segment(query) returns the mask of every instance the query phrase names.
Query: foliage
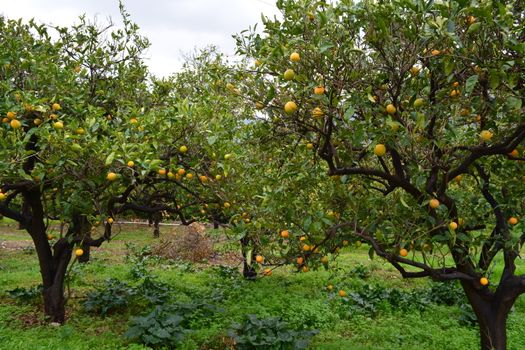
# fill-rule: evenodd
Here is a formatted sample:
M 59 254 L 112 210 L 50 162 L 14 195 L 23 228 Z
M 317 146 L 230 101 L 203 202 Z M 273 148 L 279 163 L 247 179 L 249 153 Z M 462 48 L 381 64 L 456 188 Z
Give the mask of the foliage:
M 313 330 L 293 331 L 288 324 L 277 317 L 273 317 L 260 319 L 255 315 L 250 314 L 245 317 L 243 323 L 236 323 L 232 324 L 231 328 L 228 332 L 229 336 L 235 340 L 236 348 L 240 350 L 263 349 L 287 350 L 306 349 L 311 339 L 319 331 Z
M 40 285 L 31 287 L 27 288 L 18 287 L 14 289 L 6 291 L 10 297 L 16 299 L 22 303 L 33 303 L 41 301 L 43 287 Z
M 105 315 L 128 307 L 131 300 L 136 293 L 135 289 L 129 285 L 116 279 L 111 278 L 105 281 L 103 285 L 95 290 L 88 293 L 84 303 L 84 307 L 87 312 L 95 312 L 101 315 Z
M 157 306 L 147 315 L 135 317 L 131 319 L 129 328 L 124 335 L 125 338 L 155 348 L 168 347 L 173 348 L 178 346 L 197 324 L 203 326 L 207 323 L 203 321 L 217 310 L 213 305 L 199 302 L 192 302 L 190 303 L 179 303 Z

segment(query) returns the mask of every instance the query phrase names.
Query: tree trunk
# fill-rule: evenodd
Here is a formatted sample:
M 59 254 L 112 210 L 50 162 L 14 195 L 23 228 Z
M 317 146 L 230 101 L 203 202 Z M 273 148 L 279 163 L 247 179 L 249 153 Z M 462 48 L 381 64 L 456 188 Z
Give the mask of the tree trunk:
M 82 237 L 82 242 L 91 240 L 91 225 L 85 215 L 77 214 L 78 215 L 73 215 L 73 219 L 71 224 L 73 229 L 73 234 Z M 90 261 L 90 244 L 81 243 L 80 247 L 83 251 L 83 255 L 77 258 L 79 263 L 86 263 Z
M 515 296 L 511 293 L 507 295 L 501 295 L 506 292 L 511 292 L 510 290 L 505 291 L 505 288 L 500 289 L 494 294 L 489 293 L 487 288 L 476 289 L 468 282 L 463 282 L 462 285 L 469 301 L 477 317 L 480 334 L 481 350 L 507 350 L 506 324 L 508 316 L 517 296 Z
M 243 277 L 246 279 L 251 280 L 255 280 L 257 276 L 257 273 L 253 265 L 249 265 L 247 262 L 246 249 L 249 243 L 249 239 L 248 237 L 244 237 L 240 239 L 241 247 L 241 251 L 243 259 Z
M 161 218 L 162 215 L 160 213 L 157 213 L 153 214 L 153 225 L 154 229 L 153 231 L 153 235 L 155 238 L 159 238 L 160 236 L 160 232 L 159 225 Z
M 506 322 L 508 315 L 508 313 L 505 314 L 501 312 L 494 312 L 489 314 L 485 319 L 478 317 L 478 322 L 480 330 L 481 346 L 482 350 L 507 350 L 506 341 Z
M 65 305 L 66 301 L 64 296 L 63 285 L 61 282 L 60 286 L 54 285 L 44 289 L 43 293 L 44 303 L 44 311 L 50 322 L 54 322 L 62 324 L 65 322 Z

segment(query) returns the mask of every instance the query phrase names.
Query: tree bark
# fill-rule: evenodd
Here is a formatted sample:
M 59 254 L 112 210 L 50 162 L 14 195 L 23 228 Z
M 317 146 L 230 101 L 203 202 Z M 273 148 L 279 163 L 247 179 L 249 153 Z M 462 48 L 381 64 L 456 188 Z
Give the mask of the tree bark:
M 153 214 L 153 225 L 154 229 L 153 230 L 153 234 L 154 238 L 159 238 L 160 236 L 160 230 L 159 225 L 162 215 L 162 214 L 157 212 Z
M 82 238 L 82 243 L 80 247 L 83 251 L 83 255 L 77 258 L 79 263 L 86 263 L 90 261 L 90 244 L 83 243 L 92 240 L 91 239 L 91 225 L 85 215 L 78 214 L 73 216 L 72 225 L 73 230 L 73 234 L 78 236 Z
M 244 237 L 240 239 L 241 247 L 241 251 L 243 259 L 243 277 L 246 279 L 251 280 L 255 280 L 257 276 L 257 273 L 253 265 L 250 265 L 247 263 L 246 250 L 245 248 L 247 247 L 249 242 L 249 238 L 248 237 Z
M 46 316 L 53 322 L 64 323 L 65 319 L 65 305 L 66 301 L 64 295 L 64 280 L 71 257 L 72 245 L 67 239 L 61 238 L 55 245 L 52 250 L 47 237 L 46 227 L 44 221 L 44 212 L 41 200 L 41 192 L 37 187 L 24 193 L 24 199 L 31 211 L 30 219 L 25 227 L 33 240 L 39 263 L 43 286 L 44 311 Z
M 517 296 L 511 289 L 502 288 L 498 288 L 495 294 L 490 293 L 487 288 L 476 289 L 468 282 L 462 282 L 462 285 L 468 299 L 476 315 L 480 334 L 481 350 L 507 350 L 506 324 L 508 316 Z

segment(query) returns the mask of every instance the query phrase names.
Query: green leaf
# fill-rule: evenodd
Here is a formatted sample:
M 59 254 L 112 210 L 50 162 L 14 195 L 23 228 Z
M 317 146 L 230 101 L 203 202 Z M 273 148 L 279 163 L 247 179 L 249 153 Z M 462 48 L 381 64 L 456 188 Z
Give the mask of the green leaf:
M 470 95 L 472 92 L 479 79 L 479 76 L 477 75 L 472 75 L 474 76 L 470 76 L 466 81 L 466 90 L 465 88 L 466 94 Z
M 252 264 L 252 257 L 253 251 L 254 250 L 250 249 L 246 252 L 246 262 L 248 266 L 251 266 Z
M 467 34 L 472 34 L 478 32 L 481 26 L 481 22 L 476 22 L 472 24 L 468 27 Z
M 113 161 L 115 156 L 115 152 L 111 152 L 113 153 L 110 153 L 107 157 L 105 161 L 105 165 L 107 166 L 111 165 Z

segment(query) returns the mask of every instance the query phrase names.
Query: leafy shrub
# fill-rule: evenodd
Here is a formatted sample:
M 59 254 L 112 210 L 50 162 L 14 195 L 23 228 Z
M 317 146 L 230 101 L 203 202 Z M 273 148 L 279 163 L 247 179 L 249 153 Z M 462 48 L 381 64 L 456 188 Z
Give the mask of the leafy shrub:
M 149 346 L 155 349 L 165 347 L 174 348 L 182 342 L 187 334 L 191 332 L 200 322 L 202 326 L 207 325 L 209 317 L 216 311 L 215 306 L 201 302 L 177 303 L 166 305 L 156 306 L 153 311 L 146 315 L 132 318 L 130 322 L 130 327 L 124 335 L 126 339 Z
M 349 271 L 352 277 L 356 277 L 362 279 L 368 279 L 371 275 L 371 271 L 369 267 L 361 263 L 359 263 Z
M 85 310 L 89 312 L 95 312 L 101 315 L 106 315 L 112 312 L 123 309 L 127 307 L 132 297 L 136 294 L 135 289 L 127 284 L 116 279 L 107 279 L 103 286 L 98 288 L 94 291 L 88 293 L 84 305 Z
M 184 318 L 180 315 L 172 312 L 172 310 L 163 306 L 156 306 L 152 312 L 144 316 L 135 317 L 131 319 L 130 326 L 124 335 L 124 337 L 132 341 L 136 342 L 155 348 L 153 349 L 164 347 L 174 348 L 182 342 L 189 330 L 183 327 Z
M 19 301 L 23 303 L 35 303 L 41 301 L 43 289 L 43 285 L 39 285 L 28 288 L 19 287 L 12 290 L 7 291 L 10 297 Z
M 241 350 L 263 349 L 268 350 L 298 350 L 307 348 L 311 339 L 319 331 L 315 330 L 306 330 L 298 331 L 291 329 L 287 323 L 276 317 L 260 319 L 255 315 L 247 315 L 243 323 L 233 323 L 227 334 L 234 339 L 236 345 L 236 349 Z
M 477 326 L 477 317 L 474 312 L 470 304 L 464 303 L 459 306 L 460 312 L 460 316 L 459 314 L 458 320 L 459 324 L 465 326 L 473 327 Z
M 134 244 L 126 243 L 126 248 L 128 252 L 125 257 L 125 261 L 131 266 L 130 273 L 130 277 L 135 280 L 138 280 L 149 276 L 148 268 L 148 264 L 152 257 L 151 247 L 147 245 L 139 248 Z
M 136 288 L 135 294 L 143 298 L 149 303 L 153 305 L 159 305 L 167 302 L 171 295 L 171 290 L 168 284 L 162 282 L 156 281 L 153 277 L 149 277 L 149 276 L 144 279 L 143 283 Z
M 450 306 L 455 305 L 459 305 L 466 302 L 466 298 L 461 288 L 458 283 L 448 282 L 445 283 L 441 282 L 433 282 L 428 292 L 428 297 L 430 301 L 436 304 Z
M 406 291 L 398 289 L 386 288 L 379 286 L 365 285 L 358 290 L 348 293 L 348 297 L 344 299 L 350 306 L 350 313 L 354 313 L 372 315 L 376 315 L 378 311 L 387 309 L 402 310 L 416 309 L 423 310 L 428 306 L 429 302 L 427 293 L 416 290 L 410 291 Z

